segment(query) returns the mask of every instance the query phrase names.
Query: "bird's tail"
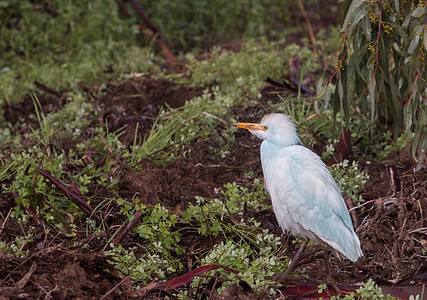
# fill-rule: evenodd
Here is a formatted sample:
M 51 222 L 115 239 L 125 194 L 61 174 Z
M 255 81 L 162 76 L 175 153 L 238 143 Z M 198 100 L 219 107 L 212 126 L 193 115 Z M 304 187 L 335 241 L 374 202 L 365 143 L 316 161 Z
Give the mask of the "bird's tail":
M 345 230 L 344 233 L 339 240 L 334 241 L 323 238 L 321 239 L 330 246 L 336 254 L 338 258 L 346 258 L 355 263 L 359 258 L 363 256 L 363 252 L 362 252 L 359 239 L 354 230 L 348 228 L 348 230 Z

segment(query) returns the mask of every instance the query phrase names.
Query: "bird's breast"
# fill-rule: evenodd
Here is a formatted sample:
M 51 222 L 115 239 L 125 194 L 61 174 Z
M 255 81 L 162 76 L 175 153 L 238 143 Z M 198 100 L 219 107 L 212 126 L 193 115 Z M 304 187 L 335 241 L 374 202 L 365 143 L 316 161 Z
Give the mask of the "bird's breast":
M 274 197 L 275 199 L 276 189 L 280 187 L 275 183 L 279 177 L 283 177 L 281 175 L 290 171 L 289 168 L 288 158 L 282 154 L 280 150 L 282 149 L 267 141 L 264 141 L 261 145 L 261 149 L 260 153 L 265 185 L 267 191 L 273 199 Z M 282 181 L 281 184 L 286 184 L 286 182 Z

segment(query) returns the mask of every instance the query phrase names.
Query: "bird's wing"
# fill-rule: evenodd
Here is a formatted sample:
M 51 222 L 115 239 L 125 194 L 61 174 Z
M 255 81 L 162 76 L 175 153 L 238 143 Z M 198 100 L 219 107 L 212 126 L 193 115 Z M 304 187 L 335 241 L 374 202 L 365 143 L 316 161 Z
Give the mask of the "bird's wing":
M 358 244 L 358 239 L 355 235 L 349 214 L 339 189 L 328 170 L 318 156 L 303 146 L 291 146 L 281 149 L 274 162 L 269 162 L 270 166 L 266 167 L 265 177 L 267 188 L 273 201 L 277 201 L 284 213 L 288 215 L 291 221 L 299 224 L 306 230 L 314 234 L 337 250 L 345 253 L 350 251 L 344 248 Z

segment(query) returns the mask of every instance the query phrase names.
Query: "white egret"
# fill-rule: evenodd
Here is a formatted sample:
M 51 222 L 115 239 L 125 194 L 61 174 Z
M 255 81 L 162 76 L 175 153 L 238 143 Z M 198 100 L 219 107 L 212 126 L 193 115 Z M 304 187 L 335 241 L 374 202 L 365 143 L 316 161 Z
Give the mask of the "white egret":
M 328 246 L 334 251 L 339 258 L 346 258 L 355 263 L 363 254 L 360 245 L 360 241 L 353 228 L 353 224 L 339 188 L 320 157 L 307 148 L 301 145 L 295 126 L 285 114 L 274 113 L 265 116 L 259 124 L 251 123 L 238 123 L 233 125 L 248 130 L 255 136 L 263 140 L 260 148 L 261 160 L 266 190 L 270 194 L 274 211 L 278 222 L 284 232 L 289 232 L 295 236 L 302 237 L 308 241 L 302 246 L 291 263 L 286 273 L 288 275 L 307 244 L 309 240 Z

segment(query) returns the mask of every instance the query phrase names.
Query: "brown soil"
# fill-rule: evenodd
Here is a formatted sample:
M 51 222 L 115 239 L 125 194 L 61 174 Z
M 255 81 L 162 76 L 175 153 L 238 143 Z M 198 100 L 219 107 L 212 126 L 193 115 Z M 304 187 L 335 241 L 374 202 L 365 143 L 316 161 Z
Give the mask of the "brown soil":
M 190 88 L 186 86 L 178 85 L 167 79 L 153 79 L 141 76 L 133 78 L 121 84 L 107 87 L 106 94 L 94 102 L 100 113 L 100 118 L 108 124 L 108 128 L 111 133 L 118 130 L 123 131 L 120 137 L 120 141 L 131 146 L 134 141 L 136 128 L 138 128 L 137 143 L 149 132 L 161 108 L 166 105 L 172 108 L 177 108 L 183 106 L 186 101 L 202 94 L 202 88 Z

